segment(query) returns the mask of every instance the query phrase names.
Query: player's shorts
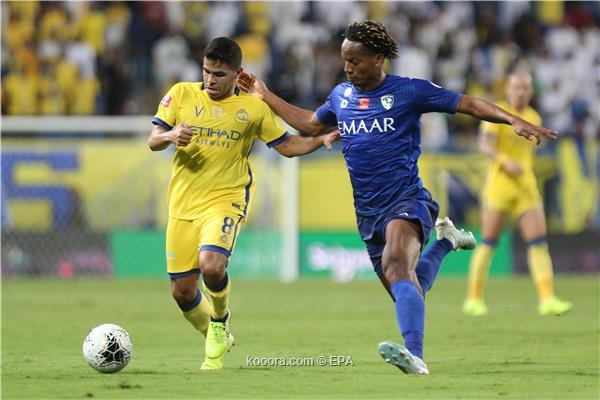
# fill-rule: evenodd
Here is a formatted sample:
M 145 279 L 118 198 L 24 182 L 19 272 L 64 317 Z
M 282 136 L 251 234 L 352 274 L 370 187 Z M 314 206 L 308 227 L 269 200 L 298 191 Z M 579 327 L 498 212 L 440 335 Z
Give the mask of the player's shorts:
M 221 206 L 215 206 L 195 220 L 185 220 L 173 218 L 169 218 L 166 235 L 166 249 L 167 271 L 171 279 L 181 277 L 200 272 L 199 265 L 199 251 L 213 251 L 223 254 L 228 257 L 233 253 L 236 240 L 245 219 L 238 209 L 231 206 L 231 203 L 225 203 Z
M 383 276 L 381 260 L 386 241 L 385 234 L 386 228 L 389 222 L 396 219 L 404 219 L 415 223 L 420 226 L 420 239 L 422 246 L 425 246 L 429 239 L 439 213 L 439 205 L 432 199 L 431 195 L 426 189 L 422 189 L 418 197 L 414 198 L 400 200 L 386 211 L 378 215 L 370 216 L 363 216 L 357 215 L 357 222 L 359 231 L 361 238 L 366 244 L 368 253 L 375 271 L 379 277 Z
M 508 214 L 515 219 L 519 217 L 530 209 L 543 208 L 543 202 L 540 193 L 535 185 L 522 185 L 519 189 L 513 188 L 509 188 L 505 186 L 501 188 L 490 183 L 484 190 L 482 198 L 482 202 L 483 210 L 488 211 L 496 211 Z

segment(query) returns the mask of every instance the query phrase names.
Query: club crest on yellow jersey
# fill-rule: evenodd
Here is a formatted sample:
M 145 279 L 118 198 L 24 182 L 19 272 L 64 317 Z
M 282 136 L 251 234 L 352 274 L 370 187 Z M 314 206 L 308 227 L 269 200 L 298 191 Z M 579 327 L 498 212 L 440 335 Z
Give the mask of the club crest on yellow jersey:
M 228 235 L 224 234 L 219 237 L 219 241 L 224 244 L 226 244 L 229 242 L 229 238 Z
M 240 109 L 236 114 L 236 120 L 243 123 L 247 123 L 249 118 L 247 111 L 243 109 Z

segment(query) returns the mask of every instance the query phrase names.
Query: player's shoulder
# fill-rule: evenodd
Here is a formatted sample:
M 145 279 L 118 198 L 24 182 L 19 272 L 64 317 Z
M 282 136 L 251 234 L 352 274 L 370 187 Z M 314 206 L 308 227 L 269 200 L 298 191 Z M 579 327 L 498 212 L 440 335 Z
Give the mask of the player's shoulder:
M 255 116 L 257 113 L 264 114 L 271 111 L 269 105 L 263 100 L 254 96 L 253 96 L 242 90 L 239 90 L 237 97 L 239 104 L 250 112 L 251 110 Z
M 407 77 L 395 75 L 388 75 L 388 78 L 386 80 L 385 85 L 393 90 L 402 91 L 405 95 L 411 93 L 417 94 L 425 92 L 429 93 L 433 90 L 443 89 L 441 86 L 427 79 Z
M 420 85 L 430 85 L 438 87 L 440 87 L 428 80 L 420 78 L 407 77 L 398 75 L 388 74 L 386 80 L 386 84 L 397 85 L 411 85 L 415 86 Z
M 330 95 L 335 96 L 350 97 L 354 91 L 353 88 L 352 84 L 349 82 L 343 82 L 337 85 L 331 90 Z
M 385 84 L 397 85 L 401 85 L 412 84 L 418 81 L 423 81 L 422 79 L 406 77 L 392 74 L 388 74 L 386 81 L 385 79 Z
M 245 91 L 240 89 L 236 89 L 237 93 L 233 95 L 236 96 L 242 102 L 246 103 L 250 105 L 261 106 L 266 103 L 261 99 L 250 94 Z
M 499 100 L 494 102 L 495 105 L 505 110 L 510 110 L 511 108 L 509 104 L 504 100 Z
M 541 123 L 542 119 L 541 115 L 533 108 L 533 107 L 529 106 L 526 108 L 526 112 L 529 118 L 531 118 L 532 122 L 532 123 L 537 124 Z

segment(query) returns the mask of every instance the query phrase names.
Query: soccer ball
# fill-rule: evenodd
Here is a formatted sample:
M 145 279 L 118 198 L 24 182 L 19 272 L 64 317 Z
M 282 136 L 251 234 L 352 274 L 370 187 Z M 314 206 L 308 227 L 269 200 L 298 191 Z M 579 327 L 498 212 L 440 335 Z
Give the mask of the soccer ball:
M 121 370 L 128 364 L 131 358 L 133 345 L 128 333 L 124 329 L 117 325 L 113 324 L 102 324 L 93 328 L 86 337 L 83 343 L 83 355 L 89 365 L 96 370 L 103 373 L 113 373 Z

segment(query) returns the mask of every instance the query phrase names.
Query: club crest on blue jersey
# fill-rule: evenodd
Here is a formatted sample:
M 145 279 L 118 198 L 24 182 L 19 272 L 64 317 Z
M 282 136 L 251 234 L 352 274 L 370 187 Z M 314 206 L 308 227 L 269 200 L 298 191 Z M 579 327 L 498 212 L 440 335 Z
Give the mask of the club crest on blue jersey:
M 392 107 L 394 103 L 394 96 L 389 94 L 381 97 L 381 103 L 383 107 L 387 110 L 390 110 Z

